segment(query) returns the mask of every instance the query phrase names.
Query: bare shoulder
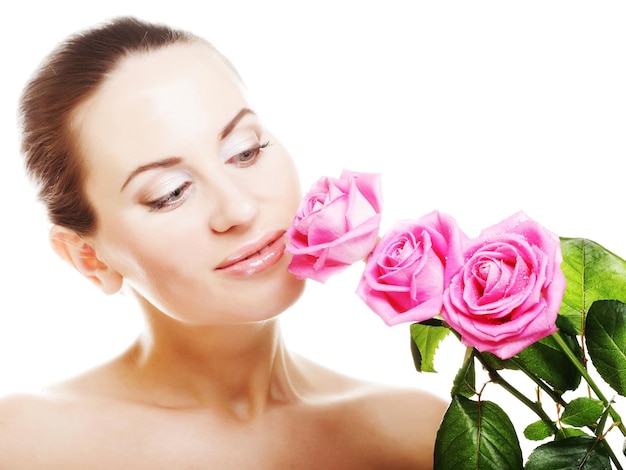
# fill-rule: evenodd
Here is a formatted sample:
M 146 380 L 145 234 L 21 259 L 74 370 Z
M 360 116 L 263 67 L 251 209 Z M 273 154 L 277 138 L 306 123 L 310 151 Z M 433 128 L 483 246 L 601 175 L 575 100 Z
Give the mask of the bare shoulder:
M 36 470 L 34 469 L 62 468 L 67 469 L 82 468 L 80 461 L 88 456 L 102 457 L 101 448 L 106 448 L 107 436 L 121 429 L 114 428 L 106 421 L 123 414 L 124 409 L 114 408 L 114 402 L 107 402 L 96 397 L 83 397 L 65 390 L 52 388 L 36 392 L 15 394 L 0 398 L 0 468 Z
M 438 396 L 424 390 L 413 388 L 380 384 L 366 384 L 362 385 L 362 405 L 366 411 L 382 421 L 389 420 L 394 427 L 407 424 L 411 429 L 413 433 L 418 432 L 415 428 L 417 423 L 427 432 L 433 429 L 438 429 L 449 402 Z
M 418 432 L 429 433 L 433 428 L 437 430 L 450 401 L 420 388 L 394 385 L 373 382 L 345 375 L 318 365 L 314 364 L 308 375 L 315 378 L 316 382 L 330 384 L 323 390 L 330 396 L 338 396 L 345 397 L 349 403 L 354 403 L 362 410 L 365 415 L 377 420 L 383 425 L 386 421 L 395 428 L 400 427 L 405 424 L 411 428 L 413 433 Z M 416 423 L 420 424 L 422 431 L 415 429 Z
M 54 427 L 54 423 L 62 423 L 63 412 L 56 401 L 49 398 L 44 394 L 32 393 L 11 394 L 0 398 L 0 467 L 16 469 L 28 468 L 33 465 L 37 468 L 44 465 L 46 451 L 42 443 L 49 442 L 56 434 Z
M 41 416 L 41 412 L 45 410 L 52 411 L 49 401 L 44 394 L 32 393 L 17 393 L 0 397 L 0 433 L 3 437 L 0 440 L 0 445 L 9 437 L 22 429 L 28 429 L 33 423 L 30 421 L 36 416 Z
M 362 413 L 362 417 L 372 428 L 389 449 L 393 449 L 394 458 L 401 462 L 408 461 L 413 468 L 431 468 L 435 441 L 437 432 L 449 403 L 442 398 L 423 390 L 410 388 L 382 385 L 364 385 L 362 397 L 357 400 Z
M 361 380 L 326 370 L 319 375 L 315 374 L 320 381 L 330 384 L 334 389 L 327 389 L 329 398 L 336 397 L 336 401 L 332 408 L 335 419 L 346 424 L 354 438 L 359 440 L 368 454 L 380 457 L 375 468 L 395 468 L 432 469 L 434 446 L 437 432 L 449 403 L 446 399 L 422 389 L 384 384 Z

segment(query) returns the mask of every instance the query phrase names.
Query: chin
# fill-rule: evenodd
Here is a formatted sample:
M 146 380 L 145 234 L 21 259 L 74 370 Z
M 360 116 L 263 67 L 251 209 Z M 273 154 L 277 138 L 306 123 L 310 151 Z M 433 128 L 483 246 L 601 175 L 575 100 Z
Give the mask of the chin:
M 290 256 L 284 256 L 277 266 L 274 272 L 261 288 L 264 292 L 263 297 L 268 306 L 272 305 L 276 316 L 291 307 L 301 296 L 304 290 L 305 284 L 305 280 L 300 280 L 286 269 L 291 258 Z
M 305 285 L 305 281 L 299 280 L 291 274 L 286 272 L 283 282 L 271 286 L 267 286 L 263 297 L 267 309 L 263 312 L 257 311 L 264 320 L 270 319 L 278 316 L 296 303 L 303 293 Z
M 290 294 L 285 300 L 285 304 L 281 311 L 287 310 L 291 306 L 296 303 L 303 293 L 306 284 L 304 280 L 298 280 L 294 275 L 289 274 L 291 287 L 290 288 Z

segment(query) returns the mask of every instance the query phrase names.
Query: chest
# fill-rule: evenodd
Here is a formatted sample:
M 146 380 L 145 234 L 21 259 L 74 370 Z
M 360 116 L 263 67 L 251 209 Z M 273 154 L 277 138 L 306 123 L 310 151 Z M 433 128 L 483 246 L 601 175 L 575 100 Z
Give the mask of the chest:
M 58 460 L 64 462 L 63 468 L 75 468 L 106 469 L 115 468 L 152 469 L 231 469 L 252 468 L 256 470 L 283 469 L 354 469 L 380 468 L 376 444 L 368 438 L 371 434 L 357 422 L 322 409 L 292 410 L 288 413 L 268 413 L 265 417 L 248 422 L 237 422 L 199 413 L 161 412 L 118 412 L 94 413 L 88 419 L 68 420 L 58 427 L 55 439 L 58 444 L 48 450 L 53 454 L 57 454 Z

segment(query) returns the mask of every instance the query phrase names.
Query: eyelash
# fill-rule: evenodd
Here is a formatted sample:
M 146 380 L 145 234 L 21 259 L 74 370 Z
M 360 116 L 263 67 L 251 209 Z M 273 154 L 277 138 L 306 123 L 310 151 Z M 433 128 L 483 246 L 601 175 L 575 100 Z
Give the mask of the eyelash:
M 151 211 L 157 211 L 166 207 L 170 207 L 177 204 L 181 202 L 181 198 L 183 198 L 187 189 L 191 186 L 191 182 L 186 182 L 174 190 L 170 192 L 167 196 L 157 199 L 153 201 L 148 201 L 146 205 L 148 206 Z
M 191 185 L 191 182 L 186 182 L 170 192 L 167 196 L 152 201 L 148 201 L 146 204 L 151 211 L 158 211 L 164 208 L 169 208 L 182 202 L 181 199 L 185 197 L 185 193 Z M 270 141 L 267 141 L 238 154 L 230 158 L 226 163 L 235 163 L 236 159 L 243 157 L 247 158 L 252 157 L 251 159 L 243 161 L 237 164 L 238 167 L 245 168 L 255 164 L 261 151 L 271 145 Z
M 260 152 L 271 144 L 269 140 L 252 148 L 238 154 L 230 158 L 226 163 L 237 163 L 238 166 L 244 168 L 252 165 L 257 162 L 257 158 Z M 242 157 L 254 157 L 249 160 L 245 160 L 238 163 L 234 160 L 241 158 Z

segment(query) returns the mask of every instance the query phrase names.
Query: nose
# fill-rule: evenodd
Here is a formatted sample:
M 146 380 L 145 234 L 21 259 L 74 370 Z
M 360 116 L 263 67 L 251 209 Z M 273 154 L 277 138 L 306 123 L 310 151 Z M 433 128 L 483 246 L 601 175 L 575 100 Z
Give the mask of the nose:
M 212 198 L 212 210 L 210 216 L 209 222 L 211 230 L 218 233 L 224 233 L 239 227 L 249 226 L 254 221 L 258 214 L 259 208 L 258 202 L 254 196 L 247 191 L 245 185 L 225 175 L 224 175 L 213 185 Z

